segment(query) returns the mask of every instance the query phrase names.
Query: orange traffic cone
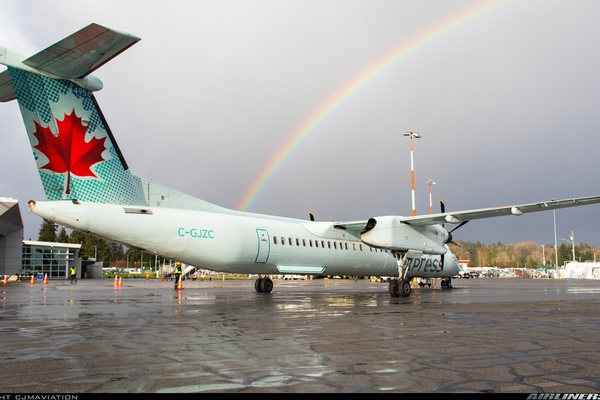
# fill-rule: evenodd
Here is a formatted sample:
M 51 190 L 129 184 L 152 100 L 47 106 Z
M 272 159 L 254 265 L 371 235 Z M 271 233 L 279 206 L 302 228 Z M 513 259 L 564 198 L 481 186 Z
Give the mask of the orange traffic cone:
M 161 279 L 162 283 L 163 282 L 165 281 L 164 274 Z
M 149 274 L 147 273 L 146 277 L 146 281 L 150 280 L 149 279 Z
M 48 284 L 48 279 L 47 274 L 45 274 L 43 282 L 44 284 Z
M 183 287 L 182 283 L 183 279 L 182 280 L 180 276 L 177 289 L 183 289 Z
M 225 281 L 225 274 L 223 274 L 222 279 L 222 281 Z
M 122 286 L 122 279 L 123 278 L 119 277 L 118 286 Z
M 4 276 L 3 281 L 4 284 L 7 284 L 8 282 L 8 277 L 6 276 Z
M 35 280 L 33 275 L 32 274 L 30 282 L 31 284 L 35 284 Z
M 115 287 L 118 286 L 118 279 L 117 275 L 115 275 L 115 279 L 114 284 Z

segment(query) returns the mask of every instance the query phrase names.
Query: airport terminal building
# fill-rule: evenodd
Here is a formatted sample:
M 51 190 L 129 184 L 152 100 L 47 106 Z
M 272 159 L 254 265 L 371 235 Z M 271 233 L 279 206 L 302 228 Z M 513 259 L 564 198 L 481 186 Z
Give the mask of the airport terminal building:
M 86 271 L 82 271 L 82 261 L 78 254 L 82 244 L 47 242 L 24 240 L 24 229 L 18 202 L 16 199 L 0 197 L 0 276 L 32 276 L 38 279 L 46 276 L 50 279 L 67 279 L 69 275 L 69 268 L 74 265 L 78 272 L 78 278 L 87 277 Z

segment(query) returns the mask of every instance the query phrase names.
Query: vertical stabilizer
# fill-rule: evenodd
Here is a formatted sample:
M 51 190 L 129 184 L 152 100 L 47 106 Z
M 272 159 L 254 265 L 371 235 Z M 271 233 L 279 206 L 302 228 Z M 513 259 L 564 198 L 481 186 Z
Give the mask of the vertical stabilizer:
M 97 24 L 91 24 L 28 58 L 4 48 L 0 48 L 0 62 L 9 68 L 0 74 L 0 101 L 17 99 L 40 176 L 48 200 L 70 199 L 106 203 L 146 205 L 148 197 L 144 193 L 144 181 L 131 174 L 91 91 L 102 89 L 102 82 L 89 74 L 140 40 L 135 36 L 107 28 Z
M 6 65 L 9 69 L 0 73 L 0 103 L 17 99 L 42 183 L 48 200 L 74 199 L 87 202 L 202 210 L 228 213 L 232 211 L 139 177 L 131 173 L 92 92 L 102 89 L 102 81 L 89 74 L 139 41 L 138 37 L 95 24 L 91 24 L 29 58 L 0 46 L 0 64 Z
M 90 91 L 68 80 L 59 80 L 9 67 L 9 72 L 46 195 L 49 200 L 70 199 L 106 203 L 145 205 L 146 202 L 141 180 L 130 173 L 93 95 Z

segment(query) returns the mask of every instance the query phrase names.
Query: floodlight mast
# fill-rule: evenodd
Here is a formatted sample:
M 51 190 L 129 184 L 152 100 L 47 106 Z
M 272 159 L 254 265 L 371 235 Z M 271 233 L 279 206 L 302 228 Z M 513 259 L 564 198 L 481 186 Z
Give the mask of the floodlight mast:
M 430 214 L 434 213 L 433 212 L 432 199 L 432 185 L 434 185 L 437 183 L 431 180 L 433 179 L 429 179 L 427 182 L 427 183 L 429 187 L 429 202 Z
M 419 133 L 410 131 L 405 133 L 404 132 L 404 136 L 409 136 L 410 142 L 410 149 L 411 171 L 411 179 L 412 201 L 412 215 L 414 216 L 416 215 L 415 196 L 415 188 L 414 167 L 413 144 L 413 138 L 420 138 L 422 137 Z

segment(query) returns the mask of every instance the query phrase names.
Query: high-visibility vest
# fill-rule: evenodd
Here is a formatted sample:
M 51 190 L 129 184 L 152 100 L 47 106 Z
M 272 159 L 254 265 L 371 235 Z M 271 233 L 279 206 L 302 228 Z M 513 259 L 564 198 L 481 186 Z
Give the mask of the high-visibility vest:
M 181 274 L 181 268 L 178 264 L 177 266 L 176 264 L 174 273 L 177 274 Z
M 76 273 L 77 271 L 75 267 L 71 267 L 70 270 L 70 275 L 76 275 Z

